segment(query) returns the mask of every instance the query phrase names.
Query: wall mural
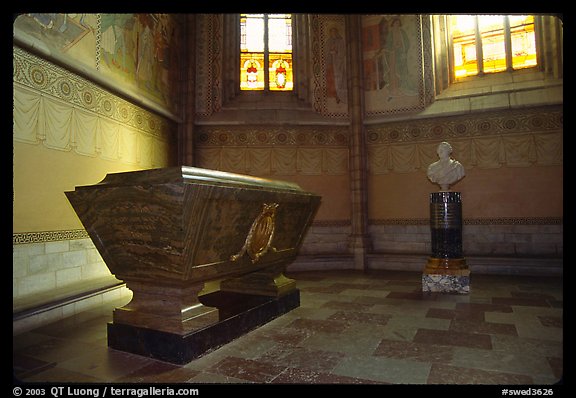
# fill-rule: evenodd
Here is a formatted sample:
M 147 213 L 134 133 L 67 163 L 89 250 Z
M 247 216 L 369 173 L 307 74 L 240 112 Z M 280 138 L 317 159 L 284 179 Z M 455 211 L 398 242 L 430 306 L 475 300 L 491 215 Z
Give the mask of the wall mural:
M 381 114 L 403 112 L 421 109 L 424 107 L 423 88 L 422 43 L 421 24 L 420 17 L 416 15 L 371 15 L 362 17 L 363 38 L 363 44 L 365 104 L 367 114 Z
M 348 99 L 347 84 L 345 26 L 344 16 L 331 16 L 327 15 L 319 18 L 320 51 L 319 52 L 320 57 L 319 62 L 320 72 L 316 77 L 316 83 L 315 90 L 319 91 L 320 95 L 315 95 L 317 106 L 314 107 L 323 114 L 327 116 L 339 117 L 348 115 Z
M 180 53 L 178 49 L 182 40 L 182 32 L 183 20 L 181 14 L 62 14 L 51 13 L 47 14 L 22 14 L 14 22 L 14 36 L 26 36 L 40 42 L 59 58 L 71 60 L 88 66 L 142 95 L 167 109 L 172 113 L 177 114 L 179 96 L 174 94 L 178 86 L 178 68 Z

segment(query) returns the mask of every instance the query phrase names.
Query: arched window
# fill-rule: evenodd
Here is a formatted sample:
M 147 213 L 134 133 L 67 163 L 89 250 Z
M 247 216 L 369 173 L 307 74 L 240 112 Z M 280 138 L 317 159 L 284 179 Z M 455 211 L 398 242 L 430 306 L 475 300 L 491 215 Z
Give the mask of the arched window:
M 292 14 L 240 14 L 240 90 L 249 90 L 292 91 L 294 88 L 292 46 Z
M 470 76 L 529 68 L 537 65 L 535 22 L 534 15 L 451 15 L 449 21 L 451 36 L 454 79 L 458 79 Z

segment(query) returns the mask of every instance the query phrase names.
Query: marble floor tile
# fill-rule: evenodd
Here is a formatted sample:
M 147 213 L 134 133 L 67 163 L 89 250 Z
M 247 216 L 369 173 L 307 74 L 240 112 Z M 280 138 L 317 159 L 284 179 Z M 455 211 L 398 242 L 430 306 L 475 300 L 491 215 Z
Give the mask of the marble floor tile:
M 529 376 L 515 374 L 511 373 L 495 372 L 469 368 L 465 367 L 459 367 L 442 364 L 432 364 L 427 383 L 432 384 L 487 384 L 510 385 L 516 385 L 533 384 L 533 379 Z
M 453 351 L 453 356 L 451 360 L 444 362 L 454 366 L 509 373 L 520 374 L 530 376 L 539 376 L 547 378 L 554 378 L 554 372 L 547 358 L 527 351 L 523 352 L 515 352 L 492 350 L 479 349 L 462 347 L 455 347 Z
M 549 307 L 550 305 L 546 299 L 538 298 L 516 297 L 492 297 L 492 303 L 497 304 L 511 305 L 518 306 L 541 307 Z
M 205 372 L 199 372 L 198 374 L 185 382 L 194 384 L 198 383 L 217 384 L 253 384 L 258 382 L 242 379 L 237 377 L 233 377 L 217 373 L 212 373 L 207 371 Z
M 345 356 L 342 352 L 326 351 L 321 349 L 296 346 L 277 345 L 256 359 L 260 362 L 272 364 L 281 364 L 284 366 L 310 370 L 320 372 L 330 372 Z
M 107 304 L 13 337 L 13 373 L 25 382 L 134 383 L 263 384 L 450 384 L 553 384 L 563 377 L 564 365 L 562 279 L 556 278 L 485 275 L 472 275 L 470 295 L 441 294 L 429 295 L 421 294 L 421 272 L 385 271 L 360 272 L 348 270 L 297 272 L 286 275 L 296 280 L 300 293 L 300 306 L 284 315 L 184 365 L 177 365 L 107 348 L 106 323 L 112 321 L 112 309 L 125 303 Z
M 376 357 L 350 356 L 343 359 L 335 368 L 331 373 L 338 375 L 357 378 L 362 378 L 375 381 L 396 384 L 426 384 L 429 375 L 431 364 L 422 362 L 382 357 Z
M 427 344 L 435 344 L 451 346 L 458 346 L 484 349 L 491 350 L 492 346 L 491 340 L 489 335 L 485 334 L 466 333 L 460 332 L 429 329 L 418 329 L 412 341 Z
M 96 377 L 102 380 L 107 380 L 114 381 L 140 368 L 151 365 L 154 361 L 153 359 L 135 355 L 128 353 L 111 349 L 98 349 L 98 350 L 87 352 L 64 361 L 59 362 L 58 367 L 72 371 Z
M 344 322 L 349 324 L 358 323 L 362 323 L 382 325 L 382 326 L 387 324 L 391 317 L 388 315 L 366 312 L 354 312 L 347 310 L 343 311 L 339 311 L 330 316 L 328 319 L 338 321 Z
M 381 299 L 386 297 L 391 291 L 387 289 L 383 288 L 376 288 L 372 287 L 368 289 L 346 289 L 339 293 L 342 296 L 369 297 L 380 298 L 378 302 L 382 302 Z
M 110 382 L 110 380 L 102 379 L 89 375 L 59 367 L 53 367 L 35 375 L 21 379 L 26 382 L 39 383 L 97 383 Z
M 549 327 L 563 328 L 563 318 L 560 316 L 546 316 L 542 315 L 544 316 L 537 316 L 542 326 Z
M 455 320 L 466 320 L 485 321 L 485 315 L 484 311 L 471 311 L 451 309 L 437 308 L 430 308 L 426 314 L 426 317 L 435 318 Z
M 515 325 L 511 324 L 503 323 L 486 322 L 481 320 L 474 320 L 466 319 L 468 320 L 454 319 L 451 323 L 449 329 L 450 331 L 467 333 L 472 330 L 473 333 L 490 334 L 503 334 L 515 336 L 519 336 Z
M 154 362 L 144 366 L 119 378 L 120 379 L 114 380 L 119 383 L 140 383 L 144 382 L 149 383 L 178 383 L 184 380 L 188 380 L 198 375 L 201 371 L 194 370 L 165 362 L 155 361 Z
M 359 378 L 335 375 L 330 373 L 325 373 L 295 368 L 287 368 L 286 370 L 274 379 L 272 381 L 273 384 L 382 384 L 374 381 Z
M 317 333 L 311 336 L 302 342 L 301 346 L 311 349 L 316 349 L 333 352 L 342 353 L 347 355 L 358 354 L 369 356 L 375 350 L 381 339 L 382 327 L 369 325 L 354 325 L 339 334 L 327 333 Z
M 389 358 L 406 359 L 423 362 L 436 362 L 441 363 L 448 362 L 452 359 L 454 347 L 431 344 L 426 344 L 414 342 L 383 339 L 373 353 L 374 356 L 380 356 Z
M 13 353 L 13 373 L 15 377 L 20 378 L 26 378 L 55 366 L 56 366 L 56 362 L 52 362 L 46 361 L 32 357 L 17 353 Z
M 32 357 L 49 362 L 61 363 L 70 359 L 77 357 L 81 353 L 87 353 L 88 354 L 95 353 L 102 351 L 101 347 L 95 346 L 81 342 L 72 341 L 63 339 L 52 338 L 40 342 L 34 345 L 30 345 L 20 351 L 19 353 Z
M 352 302 L 335 300 L 331 300 L 323 304 L 321 308 L 327 308 L 339 310 L 354 311 L 364 312 L 369 310 L 373 306 L 369 304 L 364 304 L 356 302 Z
M 346 328 L 346 324 L 338 321 L 324 320 L 308 319 L 298 318 L 288 325 L 286 326 L 294 328 L 313 331 L 317 332 L 336 333 L 340 333 Z
M 227 357 L 216 364 L 207 369 L 209 372 L 245 380 L 263 383 L 268 383 L 286 369 L 286 366 L 280 365 L 273 365 L 269 363 L 233 357 Z
M 559 341 L 532 338 L 527 338 L 504 335 L 491 335 L 493 350 L 514 353 L 522 353 L 529 352 L 543 357 L 563 358 L 564 347 L 563 342 Z

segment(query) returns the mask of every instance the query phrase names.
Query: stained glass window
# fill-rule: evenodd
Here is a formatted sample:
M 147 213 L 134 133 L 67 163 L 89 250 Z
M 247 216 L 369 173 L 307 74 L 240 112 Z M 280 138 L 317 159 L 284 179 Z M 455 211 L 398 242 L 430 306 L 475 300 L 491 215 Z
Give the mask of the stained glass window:
M 456 79 L 486 73 L 491 73 L 537 66 L 534 15 L 510 15 L 506 16 L 498 15 L 455 15 L 450 17 L 450 25 L 452 37 L 454 71 Z
M 292 41 L 292 19 L 291 14 L 240 14 L 240 90 L 259 90 L 288 91 L 293 90 Z

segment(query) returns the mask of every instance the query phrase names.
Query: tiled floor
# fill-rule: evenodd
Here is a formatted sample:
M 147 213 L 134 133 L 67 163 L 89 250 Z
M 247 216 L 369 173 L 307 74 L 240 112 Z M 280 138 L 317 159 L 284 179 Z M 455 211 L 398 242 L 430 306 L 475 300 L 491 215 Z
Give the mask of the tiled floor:
M 111 319 L 112 306 L 106 306 L 14 337 L 13 360 L 15 377 L 22 381 L 67 382 L 256 383 L 481 384 L 555 384 L 563 376 L 563 301 L 562 278 L 472 275 L 470 295 L 422 295 L 420 273 L 391 271 L 366 274 L 349 271 L 291 273 L 301 292 L 301 307 L 183 366 L 179 366 L 107 348 L 106 325 Z

